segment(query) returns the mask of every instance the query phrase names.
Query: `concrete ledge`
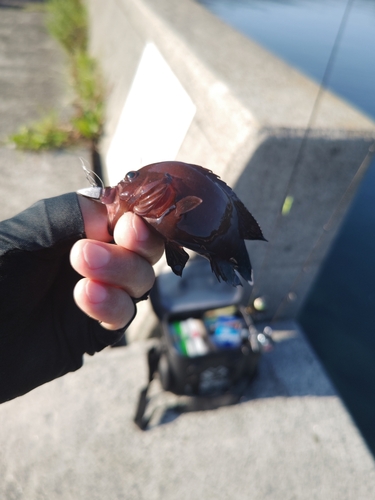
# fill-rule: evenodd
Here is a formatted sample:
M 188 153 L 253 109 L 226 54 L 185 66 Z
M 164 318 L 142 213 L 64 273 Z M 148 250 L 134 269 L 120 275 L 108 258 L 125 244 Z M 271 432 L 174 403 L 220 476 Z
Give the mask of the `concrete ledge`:
M 1 11 L 0 20 L 0 82 L 1 93 L 0 102 L 0 143 L 6 140 L 8 135 L 16 132 L 19 127 L 35 121 L 53 110 L 57 111 L 64 118 L 70 116 L 72 109 L 70 104 L 73 98 L 72 90 L 67 86 L 67 75 L 64 64 L 64 54 L 60 51 L 56 41 L 47 35 L 43 24 L 44 14 L 39 11 L 23 10 L 21 17 L 17 8 L 8 8 L 0 6 Z M 12 37 L 12 31 L 18 35 Z M 17 7 L 16 1 L 12 7 Z
M 25 396 L 0 406 L 0 448 L 1 498 L 79 499 L 175 500 L 208 499 L 265 500 L 295 499 L 302 500 L 368 500 L 372 497 L 375 486 L 375 470 L 373 460 L 318 363 L 295 325 L 283 323 L 275 329 L 277 347 L 261 359 L 259 376 L 249 388 L 240 404 L 208 411 L 176 412 L 176 404 L 182 404 L 182 399 L 160 391 L 155 381 L 151 406 L 154 412 L 151 428 L 142 434 L 132 421 L 139 392 L 146 382 L 146 350 L 149 343 L 137 342 L 128 347 L 107 350 L 87 360 L 82 369 L 37 389 Z
M 227 26 L 194 1 L 146 0 L 110 0 L 104 3 L 97 0 L 88 0 L 92 30 L 91 43 L 92 51 L 100 60 L 108 86 L 107 127 L 101 150 L 105 159 L 109 149 L 146 45 L 152 42 L 196 106 L 196 112 L 179 148 L 177 159 L 200 164 L 213 170 L 235 188 L 241 198 L 261 224 L 269 243 L 251 242 L 248 246 L 255 270 L 255 285 L 253 297 L 264 296 L 268 304 L 267 317 L 294 317 L 299 308 L 330 245 L 361 176 L 356 176 L 349 195 L 338 205 L 362 162 L 375 135 L 375 123 L 329 92 L 323 92 L 298 165 L 294 167 L 319 89 L 316 84 L 256 44 Z M 122 141 L 124 159 L 120 177 L 128 170 L 142 166 L 142 157 L 156 161 L 174 158 L 159 157 L 146 149 L 151 140 L 146 135 L 138 164 L 125 164 L 126 151 L 132 148 L 132 140 L 124 134 Z M 143 123 L 158 122 L 161 112 L 149 105 L 145 110 L 139 105 L 139 114 Z M 295 199 L 289 216 L 280 218 L 279 213 L 287 194 Z M 166 129 L 158 142 L 165 142 L 166 151 L 172 140 Z M 339 206 L 329 232 L 322 228 Z

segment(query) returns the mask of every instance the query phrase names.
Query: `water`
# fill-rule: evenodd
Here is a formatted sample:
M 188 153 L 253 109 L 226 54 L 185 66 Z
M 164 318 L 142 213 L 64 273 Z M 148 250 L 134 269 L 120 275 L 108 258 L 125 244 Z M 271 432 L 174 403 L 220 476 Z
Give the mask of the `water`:
M 322 80 L 348 0 L 198 0 L 219 17 L 238 30 L 258 42 L 276 55 L 302 71 L 320 84 Z M 375 0 L 353 0 L 329 79 L 326 86 L 375 119 L 375 58 L 374 54 L 375 40 Z
M 361 184 L 341 230 L 321 268 L 318 278 L 310 293 L 307 301 L 300 314 L 299 320 L 365 438 L 371 450 L 375 455 L 375 285 L 375 209 L 374 205 L 375 159 L 367 170 L 366 181 Z
M 300 314 L 299 320 L 372 451 L 375 455 L 375 180 L 375 159 L 370 166 L 352 204 L 339 234 L 322 266 L 318 277 Z M 198 0 L 223 20 L 302 71 L 320 84 L 323 78 L 347 4 L 346 0 Z M 375 120 L 375 0 L 355 0 L 350 3 L 350 9 L 334 59 L 326 86 Z

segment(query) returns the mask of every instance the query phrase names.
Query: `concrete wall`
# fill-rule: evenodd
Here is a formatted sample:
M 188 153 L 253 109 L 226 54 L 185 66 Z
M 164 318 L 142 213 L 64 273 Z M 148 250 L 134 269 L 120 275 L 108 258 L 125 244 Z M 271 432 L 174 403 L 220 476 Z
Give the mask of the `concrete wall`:
M 375 136 L 375 123 L 329 92 L 323 92 L 301 154 L 296 162 L 319 90 L 316 84 L 256 44 L 230 28 L 193 0 L 88 0 L 91 24 L 91 50 L 100 62 L 106 80 L 108 92 L 106 134 L 102 143 L 102 155 L 106 161 L 108 180 L 115 183 L 129 170 L 153 161 L 175 159 L 200 164 L 213 170 L 232 186 L 259 222 L 269 243 L 251 242 L 247 246 L 254 266 L 255 283 L 253 297 L 264 296 L 268 305 L 267 317 L 294 317 L 309 288 L 338 227 L 361 175 L 351 184 Z M 286 195 L 293 197 L 294 202 L 289 213 L 281 217 L 280 212 Z M 146 55 L 154 57 L 154 67 L 150 62 L 144 66 Z M 322 229 L 334 213 L 329 230 Z M 129 110 L 128 119 L 123 114 L 124 105 Z M 176 90 L 176 98 L 167 99 Z M 350 184 L 350 192 L 343 198 Z

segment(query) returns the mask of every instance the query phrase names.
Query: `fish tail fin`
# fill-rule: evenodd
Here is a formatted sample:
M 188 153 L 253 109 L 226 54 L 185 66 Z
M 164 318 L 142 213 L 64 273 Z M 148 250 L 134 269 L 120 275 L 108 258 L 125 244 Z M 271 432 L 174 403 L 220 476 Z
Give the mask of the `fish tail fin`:
M 235 252 L 233 252 L 233 257 L 229 260 L 233 265 L 234 269 L 250 284 L 252 284 L 253 276 L 252 268 L 248 252 L 244 241 L 240 241 Z
M 211 268 L 213 272 L 216 276 L 219 282 L 222 280 L 232 285 L 233 286 L 237 286 L 242 285 L 240 280 L 235 271 L 233 264 L 225 260 L 217 258 L 211 257 L 210 260 Z
M 239 266 L 237 269 L 239 273 L 249 284 L 249 285 L 253 285 L 253 271 L 250 264 L 249 266 L 245 265 L 247 266 Z

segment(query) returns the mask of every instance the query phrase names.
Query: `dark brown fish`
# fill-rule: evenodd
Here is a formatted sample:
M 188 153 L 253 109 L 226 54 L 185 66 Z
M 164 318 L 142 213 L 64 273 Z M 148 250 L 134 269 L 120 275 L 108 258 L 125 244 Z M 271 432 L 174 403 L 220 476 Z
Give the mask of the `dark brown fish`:
M 173 161 L 150 164 L 137 171 L 129 171 L 116 187 L 108 187 L 100 190 L 100 201 L 107 205 L 110 229 L 112 230 L 120 216 L 128 210 L 140 216 L 156 231 L 164 238 L 167 263 L 176 275 L 181 275 L 189 256 L 182 247 L 188 248 L 208 258 L 212 269 L 219 281 L 223 280 L 235 286 L 241 284 L 235 270 L 247 281 L 252 281 L 252 270 L 244 239 L 253 240 L 265 240 L 259 225 L 230 187 L 211 171 L 200 166 Z

